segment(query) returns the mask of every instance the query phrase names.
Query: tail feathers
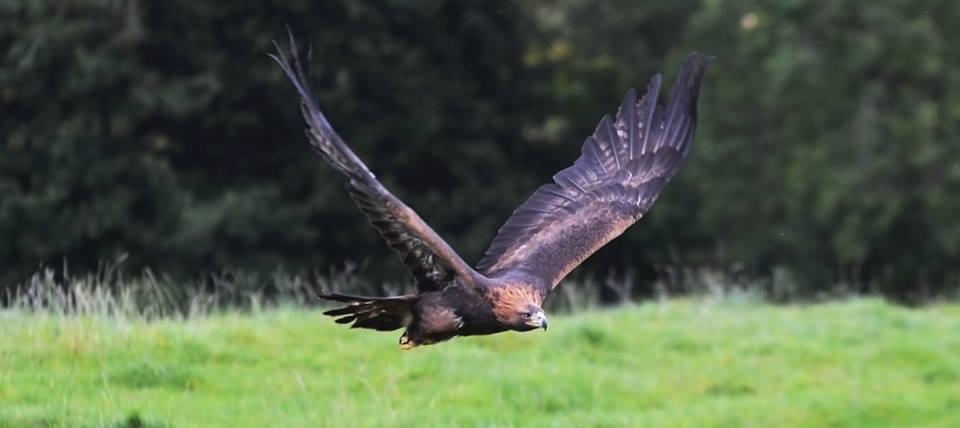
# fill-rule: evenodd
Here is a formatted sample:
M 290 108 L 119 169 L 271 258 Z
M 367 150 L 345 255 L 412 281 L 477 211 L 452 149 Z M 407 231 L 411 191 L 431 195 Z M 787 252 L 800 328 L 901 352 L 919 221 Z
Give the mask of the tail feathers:
M 413 305 L 418 297 L 414 295 L 409 295 L 390 297 L 367 297 L 333 293 L 318 296 L 324 299 L 348 304 L 345 306 L 323 312 L 322 314 L 338 318 L 334 321 L 339 324 L 352 324 L 350 328 L 363 328 L 381 331 L 391 331 L 406 327 L 412 318 Z

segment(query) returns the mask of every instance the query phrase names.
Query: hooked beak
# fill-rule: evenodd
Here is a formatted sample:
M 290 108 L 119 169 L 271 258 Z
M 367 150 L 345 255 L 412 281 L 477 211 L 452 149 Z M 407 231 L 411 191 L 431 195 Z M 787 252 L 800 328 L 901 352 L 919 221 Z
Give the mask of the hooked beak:
M 547 330 L 548 326 L 548 320 L 544 313 L 540 311 L 539 319 L 540 323 L 540 327 L 545 331 Z

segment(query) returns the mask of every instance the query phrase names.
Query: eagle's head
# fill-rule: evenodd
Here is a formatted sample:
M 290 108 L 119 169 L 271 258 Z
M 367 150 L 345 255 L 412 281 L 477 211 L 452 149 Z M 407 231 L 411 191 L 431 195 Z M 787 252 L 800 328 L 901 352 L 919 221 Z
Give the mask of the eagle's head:
M 506 326 L 515 331 L 531 331 L 539 328 L 548 329 L 548 319 L 540 305 L 541 299 L 539 293 L 527 292 L 522 288 L 509 288 L 497 294 L 494 304 L 494 311 L 499 321 Z
M 538 328 L 542 328 L 546 330 L 548 326 L 548 320 L 543 310 L 538 306 L 530 304 L 518 312 L 517 318 L 512 329 L 519 331 L 527 331 L 534 330 Z

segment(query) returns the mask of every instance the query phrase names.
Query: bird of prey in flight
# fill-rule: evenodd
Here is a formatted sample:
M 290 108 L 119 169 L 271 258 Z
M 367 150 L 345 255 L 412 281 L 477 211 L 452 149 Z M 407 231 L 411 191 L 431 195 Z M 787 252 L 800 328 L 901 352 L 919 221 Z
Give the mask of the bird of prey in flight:
M 319 296 L 344 305 L 324 313 L 351 327 L 387 331 L 405 329 L 399 340 L 402 349 L 442 342 L 455 337 L 547 328 L 548 320 L 541 306 L 545 298 L 573 268 L 637 221 L 651 208 L 661 191 L 680 168 L 689 151 L 696 127 L 697 100 L 702 78 L 711 58 L 696 54 L 687 55 L 665 106 L 658 104 L 662 76 L 653 75 L 642 98 L 633 90 L 627 92 L 615 117 L 604 116 L 582 147 L 582 155 L 569 167 L 553 175 L 553 182 L 541 186 L 502 226 L 476 267 L 472 267 L 408 206 L 385 188 L 332 128 L 313 97 L 292 35 L 289 55 L 278 46 L 276 55 L 270 55 L 280 66 L 299 94 L 309 142 L 320 157 L 343 175 L 349 195 L 414 277 L 417 293 L 386 297 L 367 297 L 333 293 Z

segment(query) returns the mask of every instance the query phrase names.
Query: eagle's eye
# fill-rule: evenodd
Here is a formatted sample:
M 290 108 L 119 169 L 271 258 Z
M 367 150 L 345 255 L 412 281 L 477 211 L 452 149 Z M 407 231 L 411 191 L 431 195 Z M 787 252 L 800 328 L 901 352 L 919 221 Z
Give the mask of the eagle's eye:
M 530 318 L 532 315 L 532 313 L 530 312 L 526 312 L 522 313 L 522 316 L 526 318 Z

